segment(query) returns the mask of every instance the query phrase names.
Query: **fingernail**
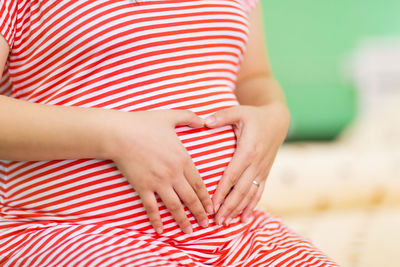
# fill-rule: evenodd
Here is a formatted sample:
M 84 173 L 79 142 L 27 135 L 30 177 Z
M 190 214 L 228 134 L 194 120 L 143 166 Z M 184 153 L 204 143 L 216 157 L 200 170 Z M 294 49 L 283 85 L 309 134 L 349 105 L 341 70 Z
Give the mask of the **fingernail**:
M 225 218 L 224 217 L 220 217 L 222 218 L 218 221 L 218 225 L 222 225 L 223 221 L 224 223 Z
M 206 208 L 206 210 L 208 214 L 212 214 L 213 213 L 213 209 L 211 205 L 207 205 Z
M 216 120 L 214 116 L 209 116 L 211 117 L 207 117 L 205 122 L 207 123 L 205 124 L 211 124 L 215 122 Z
M 215 212 L 217 212 L 219 210 L 220 204 L 217 204 L 215 207 Z
M 225 222 L 225 225 L 228 226 L 230 224 L 231 220 L 231 219 L 232 218 L 228 217 Z
M 209 226 L 207 225 L 209 224 L 207 219 L 202 219 L 204 220 L 201 220 L 199 224 L 201 225 L 199 226 L 205 227 Z
M 192 232 L 192 228 L 189 226 L 187 226 L 187 227 L 183 229 L 183 232 L 187 234 L 191 234 Z
M 164 231 L 163 230 L 161 227 L 157 227 L 156 230 L 157 233 L 160 234 Z

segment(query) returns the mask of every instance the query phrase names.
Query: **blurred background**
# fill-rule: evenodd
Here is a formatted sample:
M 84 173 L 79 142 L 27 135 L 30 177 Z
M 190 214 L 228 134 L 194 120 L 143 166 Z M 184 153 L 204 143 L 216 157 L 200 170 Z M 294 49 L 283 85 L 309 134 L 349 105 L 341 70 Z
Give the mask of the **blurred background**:
M 272 1 L 262 0 L 268 50 L 273 71 L 285 91 L 292 118 L 289 136 L 279 153 L 270 174 L 264 194 L 259 206 L 279 217 L 292 229 L 308 238 L 342 266 L 400 266 L 400 244 L 400 169 L 400 0 L 360 0 L 346 1 L 288 0 Z

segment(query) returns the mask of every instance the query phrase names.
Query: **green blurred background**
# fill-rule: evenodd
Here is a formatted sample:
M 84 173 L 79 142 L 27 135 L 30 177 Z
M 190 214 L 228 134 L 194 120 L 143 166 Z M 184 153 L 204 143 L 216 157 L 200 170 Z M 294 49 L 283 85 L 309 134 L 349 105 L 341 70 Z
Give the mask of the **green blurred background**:
M 400 0 L 386 0 L 382 1 L 370 0 L 344 0 L 328 1 L 306 0 L 302 1 L 288 0 L 273 1 L 269 0 L 262 0 L 268 49 L 273 71 L 285 91 L 292 116 L 292 122 L 288 140 L 323 140 L 335 138 L 357 115 L 357 94 L 354 86 L 350 80 L 344 78 L 344 63 L 355 48 L 358 41 L 368 36 L 392 35 L 399 32 L 400 26 Z

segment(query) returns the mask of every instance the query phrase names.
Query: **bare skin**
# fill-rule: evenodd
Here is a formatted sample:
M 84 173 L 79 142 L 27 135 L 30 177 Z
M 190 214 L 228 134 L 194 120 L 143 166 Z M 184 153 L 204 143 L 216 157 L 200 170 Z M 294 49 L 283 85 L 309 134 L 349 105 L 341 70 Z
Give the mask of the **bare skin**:
M 238 74 L 235 93 L 241 105 L 219 111 L 205 119 L 215 118 L 214 122 L 206 121 L 206 126 L 212 128 L 219 127 L 229 124 L 233 125 L 237 140 L 237 147 L 233 157 L 222 177 L 213 196 L 213 203 L 216 213 L 215 219 L 218 224 L 229 224 L 232 218 L 241 212 L 241 221 L 246 222 L 262 196 L 266 180 L 280 146 L 283 142 L 287 134 L 290 122 L 290 116 L 282 90 L 272 75 L 266 52 L 261 6 L 260 2 L 249 16 L 250 32 L 246 52 Z M 259 182 L 260 186 L 253 185 L 253 181 Z
M 87 158 L 93 158 L 113 160 L 121 172 L 128 180 L 139 194 L 152 224 L 157 233 L 162 233 L 162 225 L 154 193 L 159 195 L 183 231 L 189 234 L 193 229 L 183 210 L 182 200 L 202 227 L 207 227 L 208 223 L 207 213 L 210 213 L 225 199 L 216 216 L 217 222 L 221 222 L 222 218 L 232 218 L 243 209 L 242 220 L 247 219 L 262 194 L 266 178 L 278 148 L 286 135 L 289 118 L 282 91 L 272 77 L 262 43 L 263 33 L 260 27 L 260 7 L 257 7 L 250 16 L 250 37 L 246 54 L 239 72 L 235 93 L 242 106 L 221 110 L 213 115 L 217 118 L 215 124 L 206 123 L 193 112 L 186 110 L 162 110 L 131 112 L 79 107 L 55 106 L 32 103 L 0 95 L 0 159 L 22 161 L 30 161 Z M 238 148 L 219 185 L 212 201 L 199 174 L 187 152 L 176 135 L 174 129 L 177 125 L 187 125 L 191 127 L 219 127 L 226 124 L 233 124 L 238 138 Z M 0 34 L 0 75 L 7 60 L 10 47 Z M 250 153 L 248 148 L 253 148 L 261 144 L 256 153 Z M 254 179 L 261 183 L 259 188 L 251 184 Z M 252 159 L 251 163 L 240 160 L 248 156 Z M 140 142 L 144 137 L 152 142 Z M 245 201 L 240 201 L 239 196 L 245 196 Z M 234 190 L 228 193 L 234 185 Z M 12 118 L 6 114 L 13 114 Z M 136 163 L 134 168 L 132 162 Z

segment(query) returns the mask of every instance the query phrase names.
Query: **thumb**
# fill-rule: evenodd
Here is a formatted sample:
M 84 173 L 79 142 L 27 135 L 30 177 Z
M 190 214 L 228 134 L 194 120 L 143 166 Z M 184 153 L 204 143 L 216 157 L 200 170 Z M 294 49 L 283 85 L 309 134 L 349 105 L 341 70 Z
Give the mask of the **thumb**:
M 179 110 L 179 114 L 176 116 L 175 125 L 176 126 L 180 126 L 187 125 L 191 127 L 196 128 L 203 127 L 204 125 L 204 120 L 193 112 L 189 110 Z
M 238 110 L 233 107 L 232 108 L 228 108 L 220 110 L 209 116 L 205 118 L 205 125 L 209 128 L 214 128 L 219 127 L 230 124 L 234 124 L 236 122 L 241 119 L 240 115 Z

